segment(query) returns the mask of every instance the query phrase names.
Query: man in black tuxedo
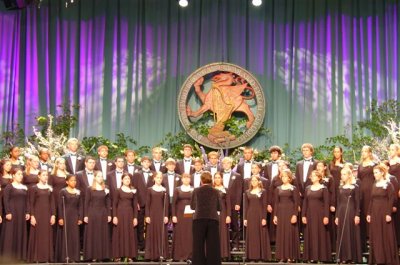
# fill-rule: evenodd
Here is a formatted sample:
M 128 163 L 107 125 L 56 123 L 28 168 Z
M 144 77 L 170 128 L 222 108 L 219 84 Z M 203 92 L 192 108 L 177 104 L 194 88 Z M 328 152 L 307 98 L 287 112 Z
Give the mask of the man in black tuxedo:
M 113 201 L 115 197 L 117 191 L 122 185 L 122 178 L 124 171 L 124 166 L 125 162 L 123 157 L 120 156 L 115 158 L 115 170 L 108 173 L 107 178 L 106 184 L 108 185 L 110 192 L 112 202 Z M 131 178 L 132 180 L 132 176 L 130 176 Z
M 126 163 L 124 169 L 124 171 L 128 172 L 129 174 L 133 176 L 134 174 L 140 170 L 141 170 L 141 167 L 135 164 L 136 156 L 136 155 L 135 151 L 129 149 L 125 151 L 125 157 Z
M 93 186 L 94 176 L 95 158 L 88 156 L 85 160 L 85 169 L 76 173 L 77 184 L 76 188 L 80 190 L 83 200 L 85 197 L 85 193 L 88 187 Z
M 176 166 L 176 161 L 172 158 L 168 158 L 165 163 L 165 165 L 167 169 L 167 173 L 163 174 L 163 177 L 162 184 L 166 189 L 168 195 L 169 201 L 169 207 L 168 209 L 169 219 L 171 219 L 173 195 L 174 195 L 175 188 L 182 185 L 181 178 L 181 176 L 174 171 Z
M 236 252 L 239 248 L 240 231 L 238 223 L 239 219 L 239 212 L 241 208 L 242 199 L 243 183 L 243 179 L 241 175 L 232 171 L 232 166 L 233 160 L 229 157 L 224 157 L 222 161 L 223 173 L 223 184 L 227 192 L 227 196 L 229 196 L 231 203 L 231 230 L 232 250 Z
M 77 153 L 79 146 L 79 142 L 77 138 L 70 138 L 67 142 L 66 147 L 67 145 L 67 150 L 66 154 L 64 158 L 66 162 L 66 170 L 71 174 L 75 174 L 80 171 L 84 170 L 85 166 L 85 157 L 82 156 L 78 154 Z
M 152 159 L 150 167 L 150 170 L 156 172 L 162 172 L 163 174 L 167 172 L 167 170 L 165 164 L 162 160 L 162 148 L 160 147 L 154 147 L 152 150 Z
M 216 172 L 222 172 L 222 168 L 219 162 L 219 157 L 220 157 L 219 153 L 215 151 L 212 151 L 208 153 L 208 163 L 204 169 L 205 171 L 209 171 L 213 177 Z
M 39 166 L 40 170 L 45 170 L 50 174 L 51 174 L 53 167 L 50 163 L 49 159 L 50 157 L 50 151 L 46 148 L 40 148 L 39 151 Z
M 192 158 L 193 147 L 189 144 L 185 144 L 183 147 L 183 155 L 184 155 L 183 159 L 177 162 L 175 172 L 180 175 L 181 175 L 184 173 L 191 175 L 195 172 L 193 165 L 193 156 Z
M 313 158 L 313 155 L 314 149 L 311 143 L 304 143 L 301 148 L 303 156 L 303 160 L 298 161 L 296 165 L 295 177 L 297 178 L 294 180 L 298 182 L 295 185 L 299 188 L 301 196 L 302 197 L 304 197 L 304 192 L 306 187 L 312 184 L 310 179 L 311 173 L 312 171 L 316 169 L 316 168 L 318 161 Z
M 254 163 L 253 155 L 254 153 L 253 148 L 246 146 L 243 151 L 243 161 L 240 162 L 237 166 L 236 172 L 242 176 L 243 180 L 248 179 L 250 179 L 252 174 L 251 171 L 252 164 Z M 246 190 L 249 187 L 245 187 Z
M 142 167 L 140 171 L 136 172 L 133 176 L 132 182 L 134 186 L 137 190 L 138 198 L 139 209 L 138 214 L 138 223 L 137 227 L 138 245 L 139 250 L 144 250 L 145 245 L 144 236 L 144 231 L 145 223 L 144 225 L 145 210 L 145 206 L 147 194 L 147 190 L 154 185 L 154 177 L 156 174 L 156 172 L 150 170 L 151 161 L 149 157 L 144 156 L 141 161 Z
M 108 147 L 105 145 L 100 145 L 97 150 L 99 157 L 96 161 L 96 163 L 95 170 L 100 171 L 103 173 L 103 177 L 107 182 L 107 176 L 110 172 L 115 170 L 115 164 L 110 160 L 108 160 Z
M 268 179 L 272 184 L 273 179 L 279 175 L 278 161 L 281 159 L 282 151 L 282 150 L 279 146 L 275 145 L 276 146 L 271 146 L 269 149 L 270 156 L 270 160 L 265 166 L 263 170 L 263 174 L 266 179 Z
M 195 188 L 200 187 L 201 185 L 201 176 L 204 171 L 203 170 L 204 163 L 202 159 L 200 158 L 195 158 L 193 164 L 194 162 L 194 167 L 195 171 L 196 172 L 191 175 L 191 180 L 190 185 Z
M 202 172 L 201 179 L 202 186 L 197 188 L 193 192 L 191 202 L 191 209 L 195 211 L 193 217 L 193 225 L 192 229 L 193 237 L 193 265 L 221 265 L 219 229 L 219 217 L 218 213 L 221 209 L 219 193 L 217 190 L 212 187 L 212 178 L 210 172 Z

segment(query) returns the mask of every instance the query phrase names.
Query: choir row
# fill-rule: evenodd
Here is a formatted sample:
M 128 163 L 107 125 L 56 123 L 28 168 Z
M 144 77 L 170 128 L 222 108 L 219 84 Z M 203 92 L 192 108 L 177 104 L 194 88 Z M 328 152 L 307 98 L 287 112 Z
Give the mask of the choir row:
M 200 185 L 200 176 L 203 170 L 210 171 L 214 177 L 214 186 L 221 191 L 222 206 L 220 225 L 221 251 L 222 257 L 229 258 L 230 251 L 239 248 L 240 229 L 245 225 L 246 258 L 252 260 L 267 260 L 271 259 L 270 242 L 276 243 L 276 258 L 280 260 L 293 261 L 300 259 L 315 261 L 331 261 L 331 252 L 336 251 L 339 260 L 346 262 L 361 262 L 361 252 L 367 250 L 367 241 L 369 237 L 370 258 L 373 263 L 397 264 L 397 247 L 400 219 L 398 215 L 400 166 L 399 148 L 396 144 L 390 147 L 390 158 L 386 165 L 375 163 L 370 147 L 364 147 L 361 154 L 362 160 L 356 171 L 352 171 L 352 165 L 343 161 L 341 147 L 334 148 L 332 162 L 328 164 L 313 159 L 313 146 L 305 143 L 302 147 L 304 159 L 297 163 L 295 174 L 291 174 L 285 161 L 280 160 L 281 150 L 277 145 L 270 148 L 271 161 L 264 166 L 253 161 L 253 150 L 248 147 L 244 149 L 244 159 L 232 171 L 232 160 L 227 156 L 220 161 L 217 152 L 209 153 L 209 163 L 205 166 L 203 160 L 191 157 L 192 148 L 188 145 L 183 150 L 185 159 L 176 163 L 172 158 L 161 163 L 161 157 L 157 157 L 157 148 L 153 149 L 153 159 L 142 157 L 141 166 L 134 165 L 135 153 L 129 150 L 124 157 L 115 158 L 114 163 L 100 160 L 107 156 L 107 148 L 99 148 L 99 160 L 89 157 L 84 158 L 71 152 L 64 157 L 57 159 L 48 179 L 48 168 L 35 157 L 30 158 L 24 171 L 11 172 L 11 168 L 19 168 L 12 159 L 3 161 L 2 171 L 3 219 L 0 245 L 2 254 L 31 261 L 52 261 L 52 253 L 49 249 L 44 256 L 39 255 L 38 246 L 53 246 L 44 243 L 43 231 L 50 231 L 49 239 L 56 240 L 56 258 L 63 262 L 67 256 L 76 262 L 80 258 L 72 255 L 74 248 L 79 249 L 79 230 L 84 230 L 83 247 L 85 260 L 102 260 L 111 258 L 136 257 L 138 249 L 145 249 L 145 259 L 155 260 L 161 257 L 170 257 L 177 260 L 190 260 L 191 218 L 184 215 L 185 206 L 190 204 L 191 191 Z M 29 241 L 26 253 L 21 243 L 10 249 L 8 235 L 17 233 L 9 228 L 16 215 L 22 228 L 25 219 L 30 221 Z M 167 234 L 170 227 L 169 223 L 173 223 L 173 242 L 172 253 L 168 254 Z M 78 231 L 76 241 L 63 238 L 64 228 Z M 18 201 L 26 207 L 16 207 L 23 212 L 10 215 L 9 207 Z M 74 219 L 62 219 L 64 211 L 68 217 L 70 203 L 75 208 Z M 304 239 L 304 250 L 300 256 L 300 234 Z M 10 194 L 20 198 L 11 200 L 7 203 Z M 21 198 L 25 190 L 27 203 Z M 16 246 L 21 247 L 21 254 L 17 254 Z M 39 224 L 44 225 L 38 236 Z M 72 203 L 69 196 L 80 202 Z M 43 207 L 44 200 L 48 203 L 48 207 Z M 22 174 L 18 182 L 17 172 Z M 40 213 L 45 209 L 49 211 L 44 214 Z M 41 193 L 46 193 L 47 201 Z M 113 239 L 111 246 L 109 238 Z

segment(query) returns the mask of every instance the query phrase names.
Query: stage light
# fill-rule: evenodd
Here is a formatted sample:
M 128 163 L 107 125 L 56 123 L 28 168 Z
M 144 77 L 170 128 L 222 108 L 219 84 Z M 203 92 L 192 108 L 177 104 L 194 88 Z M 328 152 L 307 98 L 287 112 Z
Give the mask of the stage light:
M 179 0 L 178 2 L 181 7 L 187 7 L 189 3 L 189 0 Z
M 254 6 L 260 6 L 262 4 L 262 0 L 252 0 L 253 7 Z

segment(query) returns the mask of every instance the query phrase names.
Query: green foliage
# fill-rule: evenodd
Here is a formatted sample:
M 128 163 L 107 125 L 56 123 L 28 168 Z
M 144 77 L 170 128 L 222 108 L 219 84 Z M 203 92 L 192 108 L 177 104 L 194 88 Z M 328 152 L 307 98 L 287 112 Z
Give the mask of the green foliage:
M 224 123 L 225 127 L 225 130 L 229 131 L 231 134 L 237 137 L 241 136 L 246 130 L 246 125 L 247 119 L 246 119 L 243 117 L 237 117 L 233 115 L 232 115 L 230 119 L 229 119 Z
M 63 135 L 67 137 L 69 136 L 71 129 L 75 127 L 78 120 L 78 117 L 73 114 L 73 110 L 77 110 L 81 107 L 78 105 L 72 104 L 69 102 L 67 102 L 57 106 L 62 112 L 54 117 L 51 130 L 52 129 L 55 135 L 58 136 Z M 40 116 L 35 119 L 37 123 L 36 127 L 41 127 L 41 131 L 44 136 L 49 124 L 48 115 L 45 116 Z M 34 141 L 34 137 L 32 140 Z
M 371 136 L 375 137 L 382 138 L 386 137 L 388 133 L 384 125 L 387 125 L 390 120 L 396 121 L 397 124 L 400 121 L 399 118 L 400 103 L 395 100 L 390 100 L 383 102 L 379 105 L 377 100 L 372 100 L 371 105 L 365 110 L 370 118 L 365 120 L 359 121 L 357 125 L 359 129 L 371 134 Z
M 2 146 L 0 154 L 0 158 L 7 157 L 9 156 L 8 152 L 11 147 L 15 145 L 20 146 L 24 146 L 25 144 L 25 134 L 24 129 L 19 125 L 21 124 L 16 123 L 13 128 L 9 131 L 6 131 L 1 134 L 0 139 L 1 146 Z
M 178 159 L 182 159 L 183 157 L 183 145 L 186 144 L 191 144 L 194 148 L 193 152 L 193 156 L 197 157 L 201 157 L 202 153 L 199 145 L 184 131 L 181 131 L 176 134 L 168 133 L 158 145 L 155 145 L 166 149 L 166 152 L 164 154 L 164 158 L 172 157 L 173 158 Z
M 338 145 L 343 148 L 345 160 L 353 163 L 358 161 L 362 146 L 369 145 L 375 148 L 382 147 L 384 140 L 388 138 L 388 130 L 385 128 L 392 119 L 398 125 L 400 121 L 399 113 L 400 107 L 400 103 L 395 100 L 389 100 L 379 104 L 375 99 L 366 110 L 367 118 L 352 125 L 348 125 L 343 133 L 326 139 L 325 143 L 315 147 L 314 158 L 329 162 L 332 158 L 332 151 L 334 147 Z M 82 151 L 88 155 L 97 156 L 97 147 L 101 145 L 106 145 L 109 149 L 109 157 L 113 158 L 124 153 L 131 146 L 136 146 L 135 150 L 139 157 L 150 154 L 151 150 L 149 146 L 137 146 L 137 142 L 133 138 L 122 133 L 117 133 L 114 142 L 102 136 L 94 137 L 84 137 L 82 141 Z M 204 154 L 212 150 L 208 148 L 202 148 L 184 131 L 180 131 L 175 134 L 169 133 L 163 138 L 157 146 L 165 148 L 164 157 L 172 157 L 176 159 L 181 159 L 183 155 L 182 149 L 184 144 L 190 144 L 194 147 L 193 156 L 200 157 Z M 61 114 L 55 115 L 52 125 L 52 129 L 55 135 L 62 135 L 69 136 L 71 129 L 77 124 L 77 117 L 73 114 L 79 109 L 79 105 L 71 105 L 69 102 L 58 106 L 61 110 Z M 1 157 L 5 156 L 10 146 L 15 145 L 23 147 L 26 145 L 26 137 L 35 144 L 35 136 L 26 136 L 24 130 L 19 124 L 15 124 L 14 128 L 1 134 L 0 142 L 2 146 L 2 150 Z M 246 117 L 239 115 L 233 115 L 229 120 L 225 122 L 225 129 L 238 138 L 246 129 Z M 205 136 L 208 135 L 208 131 L 214 123 L 214 118 L 211 112 L 206 112 L 202 117 L 191 125 L 196 131 Z M 292 148 L 286 143 L 283 148 L 284 152 L 283 158 L 290 162 L 292 169 L 294 169 L 296 162 L 302 159 L 302 155 L 300 147 Z M 48 116 L 40 116 L 36 118 L 37 126 L 44 134 L 49 124 Z M 269 155 L 268 148 L 266 147 L 260 150 L 255 150 L 255 159 L 259 161 L 264 161 L 269 159 Z M 271 131 L 267 128 L 261 128 L 256 135 L 259 137 L 266 136 L 266 143 L 271 137 Z M 230 155 L 237 161 L 242 155 L 242 151 L 239 147 L 230 151 Z
M 122 133 L 116 133 L 116 140 L 112 141 L 102 136 L 85 137 L 82 139 L 81 146 L 86 154 L 92 156 L 97 157 L 97 149 L 100 145 L 104 145 L 108 147 L 108 157 L 113 160 L 117 156 L 124 156 L 124 152 L 129 149 L 128 145 L 136 145 L 137 143 L 133 138 Z M 142 146 L 138 151 L 138 156 L 142 155 L 141 154 L 149 151 L 149 146 Z
M 230 119 L 229 119 L 224 123 L 225 127 L 225 130 L 229 132 L 233 135 L 237 137 L 241 136 L 246 130 L 246 124 L 247 120 L 245 117 L 241 117 L 233 115 L 232 115 Z M 191 126 L 189 127 L 195 129 L 198 133 L 206 137 L 209 133 L 209 129 L 215 124 L 214 119 L 212 112 L 208 111 L 203 114 L 201 118 L 196 121 L 192 122 Z
M 204 113 L 200 119 L 194 122 L 189 127 L 195 129 L 198 133 L 204 136 L 206 136 L 209 134 L 209 130 L 212 126 L 214 123 L 212 112 L 208 111 Z

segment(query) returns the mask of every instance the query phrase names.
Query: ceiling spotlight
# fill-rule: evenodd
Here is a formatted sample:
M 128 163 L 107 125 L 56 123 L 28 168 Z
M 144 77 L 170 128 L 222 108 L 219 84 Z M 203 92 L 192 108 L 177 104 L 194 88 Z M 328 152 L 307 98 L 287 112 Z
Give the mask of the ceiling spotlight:
M 189 2 L 188 0 L 179 0 L 178 2 L 181 7 L 187 7 Z
M 260 6 L 262 4 L 262 0 L 252 0 L 253 7 L 254 6 Z

